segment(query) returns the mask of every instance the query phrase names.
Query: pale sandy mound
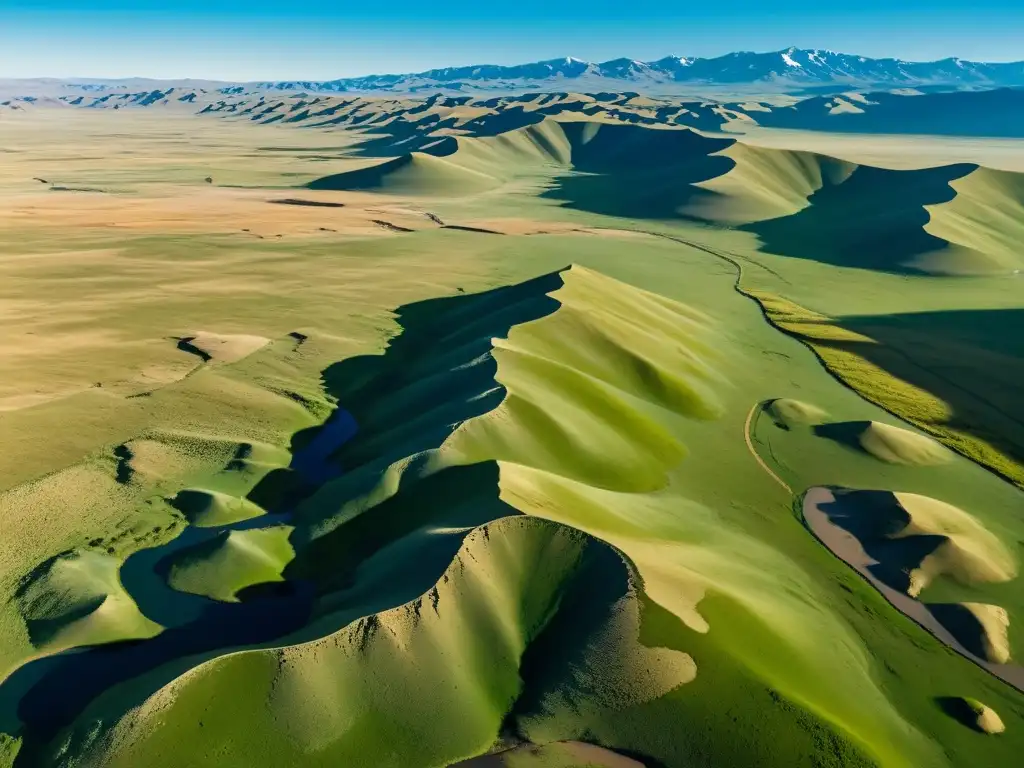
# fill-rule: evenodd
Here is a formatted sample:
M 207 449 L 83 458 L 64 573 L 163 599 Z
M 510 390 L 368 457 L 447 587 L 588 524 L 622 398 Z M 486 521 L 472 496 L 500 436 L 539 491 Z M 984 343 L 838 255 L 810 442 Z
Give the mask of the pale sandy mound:
M 990 707 L 975 699 L 964 697 L 963 701 L 976 719 L 972 723 L 977 729 L 987 734 L 998 734 L 1005 732 L 1005 726 L 999 715 Z
M 1007 610 L 997 605 L 967 602 L 962 604 L 977 620 L 983 631 L 982 641 L 985 651 L 985 658 L 995 663 L 1003 664 L 1009 662 L 1011 657 L 1008 633 L 1009 627 L 1009 618 Z
M 822 409 L 814 405 L 793 399 L 780 398 L 771 402 L 766 409 L 769 415 L 778 426 L 788 428 L 805 425 L 814 425 L 819 424 L 827 417 L 827 413 Z
M 947 604 L 932 604 L 927 607 L 932 614 L 965 648 L 978 657 L 996 664 L 1007 664 L 1011 658 L 1009 639 L 1009 616 L 1007 611 L 998 605 L 970 602 Z
M 184 489 L 168 501 L 174 507 L 183 513 L 188 519 L 190 524 L 199 527 L 213 527 L 230 524 L 260 516 L 265 514 L 265 510 L 247 499 L 216 491 L 203 489 Z
M 190 352 L 209 362 L 226 363 L 234 362 L 251 354 L 269 343 L 269 339 L 261 336 L 238 334 L 220 334 L 204 331 L 200 331 L 195 334 L 180 339 L 178 345 L 182 350 Z
M 917 536 L 935 536 L 944 540 L 911 571 L 908 594 L 915 597 L 938 576 L 947 575 L 964 584 L 996 583 L 1009 581 L 1017 575 L 1017 568 L 1012 554 L 998 538 L 970 514 L 949 504 L 928 497 L 906 493 L 894 493 L 896 499 L 909 518 L 905 527 L 889 537 L 893 539 L 904 539 Z
M 951 460 L 951 455 L 945 448 L 930 438 L 907 430 L 878 422 L 870 422 L 866 429 L 859 435 L 859 443 L 864 450 L 879 459 L 888 463 L 923 466 L 943 464 Z
M 998 714 L 993 709 L 981 704 L 981 710 L 978 714 L 977 723 L 977 727 L 984 732 L 988 734 L 998 734 L 1005 731 L 1005 726 Z

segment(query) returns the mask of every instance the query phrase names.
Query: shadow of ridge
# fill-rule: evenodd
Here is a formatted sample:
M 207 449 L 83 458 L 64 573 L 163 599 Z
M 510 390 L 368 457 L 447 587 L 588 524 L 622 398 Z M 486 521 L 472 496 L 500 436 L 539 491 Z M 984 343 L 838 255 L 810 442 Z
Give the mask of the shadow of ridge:
M 1024 376 L 1024 308 L 955 310 L 868 316 L 851 316 L 836 320 L 838 326 L 874 339 L 875 344 L 856 344 L 856 354 L 900 380 L 935 397 L 946 404 L 951 412 L 944 426 L 969 434 L 987 443 L 1019 465 L 1024 465 L 1024 397 L 1021 393 L 1020 381 Z M 991 467 L 1005 477 L 1006 473 Z
M 978 715 L 963 697 L 953 696 L 942 696 L 934 698 L 936 705 L 947 715 L 969 728 L 980 733 L 985 733 L 978 725 Z
M 346 171 L 316 179 L 307 183 L 306 188 L 313 190 L 370 190 L 383 188 L 390 174 L 412 164 L 414 157 L 410 154 L 406 154 L 399 157 L 363 168 Z
M 355 585 L 358 571 L 371 558 L 389 545 L 425 528 L 446 529 L 472 529 L 497 519 L 520 513 L 499 498 L 499 469 L 496 461 L 450 467 L 431 472 L 426 459 L 412 462 L 400 476 L 394 494 L 356 514 L 347 514 L 332 526 L 317 518 L 317 529 L 303 542 L 300 535 L 301 549 L 285 570 L 285 577 L 314 583 L 318 595 L 347 590 Z M 377 480 L 384 472 L 373 472 Z M 437 572 L 430 585 L 441 576 Z
M 870 421 L 863 420 L 859 421 L 835 422 L 816 425 L 811 430 L 817 436 L 829 439 L 861 454 L 870 455 L 863 447 L 860 441 L 861 436 L 866 432 L 871 425 Z
M 570 682 L 570 670 L 576 665 L 585 665 L 588 651 L 592 651 L 591 642 L 613 614 L 616 604 L 631 593 L 631 568 L 611 545 L 580 532 L 587 543 L 582 560 L 559 604 L 559 609 L 527 647 L 520 660 L 520 675 L 523 681 L 520 693 L 505 717 L 503 731 L 507 736 L 526 741 L 525 735 L 518 725 L 519 719 L 543 714 L 545 697 Z
M 288 594 L 270 606 L 268 600 L 218 604 L 189 625 L 169 629 L 148 640 L 121 642 L 45 659 L 26 665 L 19 673 L 33 675 L 27 668 L 42 663 L 45 673 L 22 695 L 16 713 L 24 726 L 22 750 L 15 765 L 36 765 L 50 741 L 100 695 L 121 683 L 147 675 L 165 664 L 217 650 L 219 654 L 231 648 L 273 641 L 303 625 L 310 615 L 313 590 L 308 586 L 292 584 Z M 179 669 L 173 676 L 163 679 L 134 704 L 139 703 L 179 673 Z
M 974 613 L 959 603 L 932 603 L 926 605 L 928 610 L 942 626 L 949 631 L 958 642 L 968 651 L 980 659 L 987 660 L 988 656 L 985 641 L 985 629 Z
M 195 336 L 178 338 L 176 346 L 179 350 L 199 357 L 201 361 L 205 363 L 211 361 L 212 357 L 209 353 L 193 344 Z
M 824 185 L 808 199 L 808 206 L 794 214 L 740 226 L 741 230 L 754 233 L 762 241 L 762 251 L 838 266 L 853 267 L 913 275 L 923 271 L 909 264 L 915 257 L 945 249 L 948 242 L 925 231 L 930 215 L 926 206 L 949 202 L 957 195 L 950 182 L 968 175 L 980 166 L 970 164 L 957 164 L 916 170 L 892 170 L 861 165 L 848 177 L 838 183 Z
M 296 206 L 332 208 L 342 208 L 346 206 L 343 203 L 311 200 L 296 198 L 284 198 L 280 199 L 273 199 L 266 201 L 272 204 Z
M 542 198 L 562 201 L 564 207 L 605 215 L 644 220 L 693 219 L 686 211 L 699 209 L 697 203 L 716 198 L 718 194 L 695 185 L 729 173 L 737 164 L 731 157 L 715 154 L 736 142 L 732 139 L 711 139 L 690 130 L 658 130 L 632 125 L 602 125 L 593 138 L 586 137 L 586 124 L 566 123 L 563 127 L 572 146 L 572 173 L 557 178 L 553 187 L 541 194 Z
M 924 560 L 949 539 L 939 535 L 918 534 L 897 538 L 890 538 L 906 528 L 910 521 L 910 516 L 902 506 L 893 492 L 881 490 L 854 490 L 833 488 L 835 501 L 820 506 L 830 522 L 853 535 L 861 545 L 867 555 L 876 562 L 866 569 L 882 582 L 905 594 L 911 585 L 910 575 Z
M 282 583 L 242 591 L 239 603 L 224 603 L 181 595 L 200 610 L 198 617 L 148 640 L 116 643 L 31 662 L 0 687 L 0 699 L 26 727 L 18 767 L 38 765 L 51 740 L 97 700 L 103 700 L 107 722 L 114 720 L 179 675 L 203 661 L 233 650 L 282 642 L 306 628 L 314 615 L 354 609 L 345 603 L 357 569 L 392 544 L 407 539 L 423 545 L 418 557 L 399 560 L 394 566 L 416 569 L 417 578 L 391 573 L 397 585 L 355 605 L 364 616 L 416 599 L 441 577 L 468 532 L 480 524 L 518 512 L 499 500 L 495 462 L 442 470 L 410 484 L 411 474 L 400 483 L 398 495 L 341 526 L 343 534 L 314 544 L 313 557 L 300 551 Z M 334 453 L 355 434 L 359 413 L 421 380 L 439 346 L 446 350 L 446 365 L 463 365 L 497 336 L 506 336 L 511 326 L 552 313 L 560 304 L 546 295 L 563 285 L 559 271 L 511 286 L 413 303 L 395 311 L 400 331 L 382 355 L 355 357 L 327 367 L 322 373 L 323 387 L 340 405 L 324 425 L 296 434 L 291 467 L 270 474 L 249 494 L 249 498 L 276 499 L 266 515 L 232 525 L 233 529 L 281 522 L 300 501 L 341 474 Z M 157 575 L 166 552 L 142 550 L 149 571 Z M 388 465 L 372 463 L 352 468 L 374 482 Z M 423 536 L 417 533 L 430 526 L 463 530 L 459 536 Z M 429 438 L 436 448 L 454 427 L 443 420 Z M 209 528 L 201 534 L 215 536 L 221 528 Z M 493 386 L 493 368 L 484 370 Z M 329 605 L 317 604 L 330 595 Z
M 615 547 L 588 534 L 568 528 L 585 542 L 582 557 L 570 577 L 556 610 L 528 645 L 520 661 L 521 691 L 504 718 L 498 735 L 502 740 L 523 745 L 530 743 L 519 723 L 523 719 L 551 716 L 546 709 L 546 701 L 556 694 L 567 701 L 572 694 L 592 699 L 596 691 L 591 689 L 592 684 L 573 672 L 601 664 L 600 652 L 595 656 L 595 642 L 609 626 L 616 626 L 616 614 L 623 600 L 634 598 L 634 567 Z M 648 754 L 642 754 L 598 739 L 586 731 L 579 736 L 579 740 L 608 751 L 607 762 L 588 758 L 587 765 L 621 766 L 625 757 L 647 768 L 663 768 L 663 763 Z M 501 765 L 506 763 L 487 763 L 482 757 L 456 765 L 474 766 Z M 639 636 L 623 636 L 622 641 L 643 645 Z M 643 623 L 642 607 L 637 604 L 639 620 Z
M 849 532 L 862 542 L 885 538 L 901 531 L 909 524 L 911 518 L 892 491 L 884 490 L 869 490 L 833 488 L 834 501 L 819 506 L 832 523 Z
M 182 674 L 230 650 L 255 650 L 310 641 L 336 633 L 361 618 L 427 598 L 453 562 L 467 536 L 482 525 L 521 513 L 499 500 L 497 462 L 451 467 L 405 487 L 394 497 L 370 509 L 338 529 L 338 535 L 324 537 L 291 569 L 303 572 L 288 574 L 289 581 L 249 587 L 240 604 L 219 604 L 204 621 L 176 630 L 169 630 L 149 641 L 103 646 L 67 656 L 44 659 L 18 671 L 17 688 L 26 691 L 16 713 L 27 729 L 17 768 L 48 765 L 56 736 L 85 712 L 91 715 L 79 730 L 66 735 L 87 740 L 98 719 L 102 729 L 110 728 L 126 713 Z M 354 577 L 357 570 L 368 571 L 372 587 L 360 589 Z M 267 629 L 265 636 L 254 637 L 250 621 L 257 616 Z M 403 543 L 401 558 L 385 556 L 396 543 Z M 296 610 L 286 614 L 281 611 L 282 600 Z
M 390 340 L 383 354 L 353 357 L 328 366 L 321 374 L 325 392 L 353 415 L 361 426 L 366 411 L 372 406 L 383 402 L 400 390 L 454 364 L 460 365 L 468 362 L 465 357 L 490 346 L 491 339 L 507 337 L 511 327 L 551 314 L 561 305 L 548 295 L 563 286 L 561 270 L 515 284 L 473 294 L 462 294 L 410 303 L 394 311 L 399 333 Z
M 758 123 L 764 126 L 848 133 L 920 134 L 951 136 L 1002 137 L 1024 137 L 1024 94 L 1017 88 L 997 88 L 989 90 L 940 93 L 928 92 L 942 87 L 919 86 L 928 96 L 896 94 L 883 91 L 872 91 L 868 94 L 871 102 L 861 113 L 834 114 L 824 105 L 832 100 L 822 97 L 810 98 L 788 107 L 776 107 L 770 112 L 758 112 L 753 115 Z M 826 93 L 835 94 L 847 89 L 833 85 L 805 88 L 800 91 L 805 94 Z

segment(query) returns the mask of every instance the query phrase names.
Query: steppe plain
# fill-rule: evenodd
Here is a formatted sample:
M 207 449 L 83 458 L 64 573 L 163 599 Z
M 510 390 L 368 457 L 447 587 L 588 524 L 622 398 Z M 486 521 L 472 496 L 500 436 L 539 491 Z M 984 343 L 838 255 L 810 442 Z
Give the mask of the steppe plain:
M 1024 549 L 1024 148 L 1020 140 L 861 134 L 755 126 L 741 116 L 622 94 L 554 95 L 470 101 L 242 96 L 199 103 L 39 105 L 0 113 L 0 764 L 32 766 L 885 766 L 1015 766 L 1024 747 L 1024 597 L 1019 572 Z M 679 109 L 696 114 L 696 129 L 678 125 Z

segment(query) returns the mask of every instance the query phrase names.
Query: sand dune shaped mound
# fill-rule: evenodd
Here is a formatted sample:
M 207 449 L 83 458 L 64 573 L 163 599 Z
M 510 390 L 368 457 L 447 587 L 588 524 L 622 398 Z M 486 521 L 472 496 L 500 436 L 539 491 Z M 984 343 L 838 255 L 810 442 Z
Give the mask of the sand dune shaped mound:
M 953 458 L 945 448 L 928 436 L 878 422 L 871 422 L 859 436 L 859 443 L 867 452 L 880 459 L 890 463 L 916 465 L 931 465 L 947 463 Z
M 742 224 L 793 214 L 807 207 L 812 196 L 824 187 L 843 183 L 855 170 L 857 164 L 815 153 L 791 150 L 766 149 L 736 142 L 716 155 L 732 160 L 736 166 L 719 176 L 696 185 L 714 195 L 698 199 L 680 212 L 695 218 L 727 224 Z
M 178 339 L 178 348 L 199 357 L 203 362 L 224 363 L 234 362 L 251 354 L 269 343 L 269 339 L 260 336 L 239 334 L 221 334 L 204 331 L 200 331 Z
M 864 545 L 866 550 L 879 564 L 872 568 L 881 580 L 913 597 L 919 597 L 936 579 L 949 578 L 967 586 L 1007 582 L 1016 577 L 1018 570 L 1015 558 L 999 538 L 969 513 L 945 502 L 915 494 L 884 491 L 846 491 L 836 491 L 836 501 L 825 510 L 833 522 L 854 534 Z
M 880 422 L 864 421 L 860 422 L 842 422 L 822 424 L 815 428 L 816 434 L 861 450 L 885 463 L 915 466 L 928 466 L 945 464 L 952 460 L 952 454 L 934 439 L 922 434 Z
M 820 424 L 828 415 L 824 410 L 812 404 L 789 398 L 780 398 L 772 401 L 766 406 L 766 410 L 769 415 L 778 426 L 788 429 L 800 426 L 807 426 Z
M 595 486 L 634 492 L 654 490 L 664 484 L 664 472 L 683 458 L 684 448 L 644 410 L 634 405 L 634 398 L 696 420 L 716 419 L 723 410 L 714 389 L 723 384 L 714 343 L 715 333 L 708 320 L 680 305 L 631 288 L 591 271 L 575 267 L 562 273 L 563 287 L 550 295 L 562 305 L 548 317 L 512 328 L 506 340 L 495 340 L 493 354 L 498 367 L 497 380 L 508 392 L 499 409 L 461 426 L 449 446 L 466 459 L 478 456 L 540 468 Z
M 1005 609 L 995 605 L 971 602 L 939 604 L 928 604 L 929 611 L 965 648 L 976 656 L 996 664 L 1007 664 L 1011 659 L 1009 636 L 1009 615 Z
M 379 164 L 318 179 L 307 185 L 310 189 L 382 192 L 395 195 L 461 197 L 485 191 L 500 185 L 499 180 L 469 166 L 453 162 L 454 158 L 439 157 L 418 152 L 414 152 Z
M 969 727 L 984 734 L 994 735 L 1003 733 L 1006 729 L 1002 719 L 994 709 L 976 699 L 968 697 L 946 697 L 940 700 L 940 704 L 947 713 Z
M 143 616 L 119 580 L 120 559 L 98 552 L 83 550 L 61 555 L 44 564 L 27 577 L 19 590 L 17 599 L 33 645 L 44 652 L 53 653 L 64 649 L 151 637 L 159 633 L 163 628 Z
M 171 505 L 185 515 L 191 525 L 199 527 L 215 527 L 253 518 L 265 514 L 265 510 L 247 499 L 232 496 L 223 492 L 201 489 L 184 489 L 168 500 Z
M 237 602 L 237 592 L 251 586 L 281 581 L 284 568 L 294 558 L 294 551 L 288 540 L 293 528 L 284 525 L 270 527 L 226 532 L 209 541 L 175 553 L 166 565 L 168 585 L 180 591 L 205 596 L 225 602 Z
M 965 584 L 999 583 L 1013 579 L 1017 573 L 1017 565 L 1013 556 L 999 538 L 968 513 L 949 504 L 928 497 L 905 493 L 895 493 L 896 500 L 909 517 L 907 525 L 901 530 L 889 536 L 895 539 L 907 539 L 917 537 L 937 537 L 944 539 L 935 550 L 922 561 L 916 574 L 912 574 L 909 593 L 915 596 L 939 575 L 948 575 Z

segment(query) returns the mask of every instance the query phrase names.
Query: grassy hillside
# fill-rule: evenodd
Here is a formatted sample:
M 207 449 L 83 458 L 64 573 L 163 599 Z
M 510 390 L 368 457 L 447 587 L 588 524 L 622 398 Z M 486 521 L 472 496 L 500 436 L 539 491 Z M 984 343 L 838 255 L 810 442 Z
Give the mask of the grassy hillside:
M 123 150 L 150 165 L 94 163 L 118 115 L 100 113 L 59 162 L 22 134 L 22 152 L 1 155 L 10 205 L 0 217 L 0 269 L 11 318 L 0 425 L 3 603 L 0 619 L 0 752 L 12 766 L 525 765 L 945 766 L 1010 764 L 1024 745 L 1024 695 L 914 616 L 920 607 L 987 663 L 1021 669 L 1020 490 L 984 467 L 1013 479 L 1019 459 L 1013 421 L 1019 350 L 1013 340 L 1016 176 L 965 164 L 899 172 L 821 153 L 771 149 L 687 130 L 588 119 L 554 120 L 493 106 L 504 122 L 461 114 L 462 134 L 432 135 L 434 106 L 412 113 L 423 126 L 393 130 L 392 106 L 354 102 L 323 118 L 361 115 L 373 130 L 295 131 L 296 124 L 134 117 Z M 823 488 L 840 500 L 827 518 L 877 556 L 882 580 L 911 602 L 911 610 L 868 580 L 810 531 L 804 500 Z M 29 180 L 55 171 L 60 185 L 106 190 L 68 194 Z
M 1015 273 L 1023 266 L 1014 244 L 1018 239 L 1024 192 L 1021 175 L 964 164 L 916 170 L 888 170 L 812 153 L 750 146 L 735 139 L 712 138 L 687 129 L 662 129 L 589 121 L 560 122 L 551 118 L 495 136 L 450 137 L 421 152 L 311 182 L 311 189 L 377 190 L 397 195 L 463 197 L 511 184 L 528 174 L 548 174 L 555 182 L 543 195 L 579 209 L 611 216 L 662 221 L 685 220 L 721 225 L 740 225 L 757 236 L 764 252 L 820 261 L 829 264 L 904 273 L 971 275 Z

